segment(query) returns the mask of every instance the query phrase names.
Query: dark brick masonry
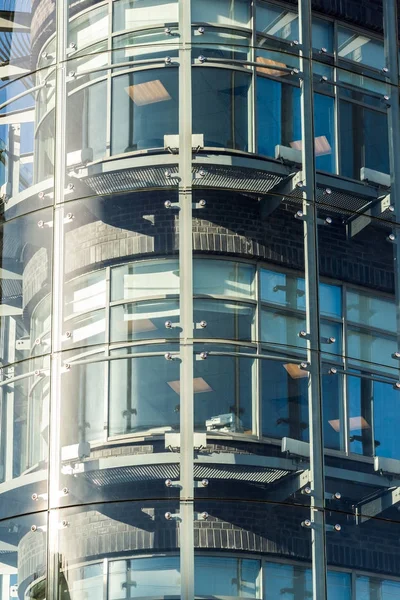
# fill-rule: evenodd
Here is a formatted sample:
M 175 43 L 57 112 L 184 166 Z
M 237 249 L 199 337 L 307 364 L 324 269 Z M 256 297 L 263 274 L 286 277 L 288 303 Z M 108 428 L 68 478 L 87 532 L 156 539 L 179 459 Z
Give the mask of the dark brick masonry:
M 164 203 L 169 193 L 134 194 L 116 198 L 93 198 L 72 203 L 70 207 L 75 219 L 66 228 L 65 274 L 67 280 L 86 271 L 143 257 L 177 255 L 179 244 L 178 218 L 176 211 L 165 208 Z M 261 220 L 260 203 L 243 195 L 224 192 L 207 192 L 200 195 L 208 200 L 206 207 L 195 212 L 193 222 L 193 236 L 194 250 L 197 254 L 230 255 L 259 260 L 297 270 L 304 271 L 303 224 L 293 217 L 299 206 L 283 204 L 264 221 Z M 321 276 L 392 293 L 394 288 L 393 247 L 386 239 L 390 228 L 389 224 L 378 220 L 353 239 L 348 239 L 343 217 L 324 209 L 320 216 L 332 215 L 333 225 L 319 227 L 319 263 Z M 29 253 L 30 259 L 24 268 L 23 287 L 24 306 L 27 316 L 48 289 L 46 283 L 49 272 L 45 249 Z
M 179 547 L 179 528 L 175 521 L 167 521 L 164 516 L 166 511 L 177 512 L 178 508 L 176 501 L 147 502 L 114 504 L 63 511 L 62 517 L 68 525 L 59 533 L 60 564 L 62 569 L 69 569 L 82 561 L 96 560 L 107 556 L 111 560 L 153 552 L 177 552 Z M 301 522 L 310 515 L 308 509 L 296 506 L 286 506 L 247 501 L 229 502 L 211 499 L 204 499 L 196 503 L 196 511 L 206 511 L 210 514 L 208 521 L 195 521 L 194 528 L 195 548 L 206 551 L 219 550 L 234 552 L 242 551 L 300 561 L 309 566 L 311 559 L 310 531 L 301 527 Z M 373 519 L 362 525 L 356 525 L 353 516 L 344 514 L 332 514 L 327 512 L 327 523 L 341 523 L 342 532 L 327 534 L 327 553 L 329 566 L 368 570 L 384 575 L 397 575 L 400 571 L 400 556 L 398 550 L 400 535 L 400 523 Z M 29 575 L 38 570 L 43 563 L 43 550 L 36 535 L 30 533 L 21 540 L 19 547 L 19 572 Z M 37 553 L 37 566 L 34 560 Z

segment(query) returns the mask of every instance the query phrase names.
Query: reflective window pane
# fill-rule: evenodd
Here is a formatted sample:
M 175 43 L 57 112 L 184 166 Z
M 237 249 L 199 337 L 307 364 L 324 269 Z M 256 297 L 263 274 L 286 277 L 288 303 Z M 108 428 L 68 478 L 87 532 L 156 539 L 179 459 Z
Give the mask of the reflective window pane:
M 231 558 L 209 557 L 197 556 L 195 559 L 195 594 L 201 596 L 233 596 L 243 598 L 260 598 L 260 592 L 258 579 L 260 568 L 260 563 L 256 560 L 251 560 Z
M 289 10 L 277 5 L 267 2 L 258 2 L 256 11 L 257 27 L 258 31 L 268 35 L 288 40 L 299 40 L 299 32 L 298 17 L 297 13 Z
M 301 136 L 300 89 L 295 86 L 279 81 L 280 74 L 284 76 L 285 72 L 271 69 L 272 67 L 287 66 L 283 63 L 280 63 L 274 59 L 258 57 L 257 62 L 261 62 L 267 66 L 257 67 L 258 71 L 277 78 L 276 80 L 265 77 L 258 77 L 257 82 L 258 146 L 258 153 L 275 158 L 276 154 L 276 147 L 280 145 L 302 150 Z
M 316 168 L 319 170 L 331 173 L 334 173 L 336 169 L 335 130 L 334 98 L 326 95 L 318 94 L 314 94 L 314 112 L 315 146 Z
M 198 36 L 198 30 L 194 28 L 192 39 L 193 48 L 192 51 L 193 58 L 197 58 L 201 54 L 205 55 L 209 58 L 213 58 L 237 60 L 248 60 L 250 40 L 250 36 L 228 29 L 211 29 L 205 28 L 205 32 Z
M 3 224 L 0 229 L 0 249 L 1 267 L 0 276 L 2 280 L 0 296 L 0 325 L 1 329 L 0 342 L 0 357 L 3 365 L 27 358 L 31 356 L 50 352 L 50 303 L 52 264 L 52 225 L 53 214 L 50 209 L 12 220 Z
M 69 25 L 68 38 L 70 44 L 74 43 L 79 51 L 83 47 L 88 46 L 99 40 L 108 36 L 108 6 L 101 6 L 71 20 Z
M 372 368 L 375 370 L 388 370 L 388 368 L 396 370 L 398 367 L 398 360 L 393 358 L 392 354 L 397 351 L 397 339 L 353 327 L 348 327 L 347 334 L 347 355 L 351 364 L 366 368 Z
M 175 0 L 118 0 L 113 3 L 113 31 L 117 31 L 126 30 L 159 23 L 170 23 L 178 21 L 178 2 Z
M 169 557 L 159 557 L 145 558 L 122 561 L 112 561 L 109 565 L 109 600 L 120 600 L 123 598 L 136 598 L 153 597 L 176 596 L 180 596 L 180 578 L 179 557 L 175 556 Z
M 105 436 L 104 426 L 105 414 L 105 373 L 106 363 L 97 361 L 103 356 L 95 351 L 81 351 L 63 354 L 63 364 L 67 363 L 69 367 L 62 375 L 62 384 L 61 421 L 63 425 L 61 433 L 62 456 L 66 453 L 69 446 L 83 442 L 89 442 L 103 440 Z M 87 364 L 79 364 L 80 360 Z
M 400 595 L 400 582 L 388 580 L 382 580 L 376 577 L 368 577 L 359 575 L 356 579 L 356 600 L 374 600 L 377 598 L 380 600 L 394 600 Z
M 123 35 L 113 38 L 113 46 L 112 59 L 114 63 L 139 60 L 144 60 L 150 58 L 159 58 L 165 59 L 166 54 L 176 56 L 177 54 L 177 40 L 173 37 L 165 35 L 164 29 L 142 31 Z
M 123 304 L 111 308 L 111 323 L 110 338 L 112 342 L 123 341 L 132 341 L 142 339 L 167 338 L 179 337 L 180 328 L 173 326 L 179 323 L 179 305 L 178 300 L 171 300 L 167 301 L 159 301 L 136 303 Z M 170 327 L 165 326 L 169 321 L 173 325 Z
M 314 17 L 312 24 L 312 39 L 313 49 L 320 50 L 324 47 L 328 53 L 333 53 L 333 23 L 331 22 L 320 19 Z
M 208 346 L 207 349 L 211 352 L 207 360 L 196 360 L 194 367 L 194 388 L 195 430 L 200 431 L 205 431 L 217 433 L 242 433 L 251 434 L 253 429 L 252 416 L 252 398 L 255 398 L 255 384 L 254 361 L 249 358 L 241 358 L 239 354 L 235 356 L 222 356 L 212 355 L 212 351 L 239 352 L 234 347 L 225 349 L 220 347 Z
M 194 333 L 195 337 L 200 338 L 215 338 L 236 340 L 249 341 L 255 338 L 254 328 L 255 324 L 255 307 L 243 304 L 209 300 L 194 300 L 194 318 L 196 325 Z
M 168 69 L 154 69 L 147 71 L 133 72 L 113 78 L 112 89 L 112 154 L 119 154 L 132 151 L 153 148 L 164 148 L 164 136 L 178 133 L 178 70 L 172 67 Z
M 179 269 L 177 261 L 168 259 L 161 262 L 153 261 L 133 263 L 112 269 L 111 278 L 111 300 L 132 300 L 140 298 L 160 296 L 179 293 Z
M 349 29 L 339 26 L 338 29 L 338 56 L 359 63 L 381 70 L 385 64 L 384 51 L 383 42 L 374 39 Z
M 192 3 L 192 22 L 204 22 L 222 25 L 227 25 L 248 26 L 250 18 L 250 6 L 247 0 L 220 0 L 217 4 L 211 0 L 194 0 Z
M 172 431 L 179 428 L 180 394 L 179 360 L 166 360 L 163 353 L 161 356 L 153 356 L 137 358 L 132 355 L 125 358 L 110 361 L 109 416 L 109 436 L 149 430 L 156 432 Z M 175 349 L 170 346 L 162 346 L 156 345 L 151 349 L 147 346 L 145 351 L 167 352 Z M 113 355 L 125 353 L 122 351 L 117 351 Z
M 361 325 L 368 326 L 393 332 L 396 325 L 396 309 L 394 301 L 384 297 L 370 294 L 349 289 L 346 294 L 346 300 L 347 320 Z
M 245 263 L 236 263 L 229 261 L 221 261 L 198 259 L 194 261 L 194 295 L 226 296 L 232 298 L 253 298 L 255 291 L 255 269 L 253 265 L 249 265 Z
M 305 283 L 303 278 L 299 278 L 291 274 L 282 273 L 260 269 L 261 296 L 261 300 L 274 304 L 294 309 L 305 310 Z
M 237 71 L 205 67 L 195 67 L 193 71 L 192 83 L 193 117 L 193 134 L 203 134 L 205 146 L 223 148 L 230 148 L 249 152 L 249 97 L 250 75 Z
M 347 140 L 342 145 L 340 154 L 341 166 L 341 175 L 360 180 L 360 169 L 364 167 L 384 173 L 389 173 L 389 149 L 388 136 L 387 115 L 346 101 L 340 101 L 340 135 L 342 140 Z M 377 130 L 381 133 L 376 135 Z
M 76 159 L 78 154 L 84 156 L 88 163 L 102 158 L 106 152 L 107 97 L 107 81 L 101 81 L 69 95 L 67 107 L 67 134 L 66 139 L 67 161 L 67 167 L 72 167 L 83 166 L 82 162 L 77 164 Z

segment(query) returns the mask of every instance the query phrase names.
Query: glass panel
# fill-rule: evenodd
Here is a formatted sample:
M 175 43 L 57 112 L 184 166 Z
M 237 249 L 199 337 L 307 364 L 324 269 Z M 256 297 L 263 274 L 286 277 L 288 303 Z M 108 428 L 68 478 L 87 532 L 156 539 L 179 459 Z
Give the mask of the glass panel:
M 273 345 L 279 345 L 283 347 L 290 348 L 306 349 L 307 342 L 305 337 L 301 336 L 301 332 L 306 332 L 306 320 L 305 316 L 294 316 L 284 312 L 263 309 L 261 315 L 261 341 Z M 341 351 L 341 327 L 337 324 L 326 322 L 321 322 L 321 342 L 326 345 L 322 345 L 322 350 L 326 350 L 327 356 L 336 355 L 340 355 Z M 330 344 L 325 344 L 327 339 L 331 339 Z
M 196 431 L 206 431 L 214 433 L 239 433 L 252 434 L 254 426 L 252 412 L 252 404 L 255 399 L 255 386 L 254 359 L 240 357 L 241 348 L 214 346 L 210 345 L 195 347 L 194 382 L 195 427 Z M 211 352 L 206 360 L 200 358 L 200 352 Z M 222 355 L 212 354 L 219 351 Z M 236 356 L 228 355 L 237 352 Z
M 52 225 L 53 213 L 51 209 L 24 216 L 3 224 L 0 231 L 1 267 L 0 341 L 1 364 L 4 365 L 36 355 L 50 353 L 50 303 L 52 264 Z
M 305 284 L 304 279 L 288 273 L 260 269 L 261 300 L 273 304 L 283 306 L 287 308 L 305 311 Z M 342 311 L 342 300 L 341 287 L 322 283 L 320 283 L 319 289 L 321 314 L 328 317 L 341 317 Z
M 82 346 L 90 344 L 99 344 L 105 342 L 106 328 L 106 318 L 104 310 L 92 310 L 105 307 L 106 301 L 106 286 L 105 271 L 103 270 L 82 276 L 67 283 L 64 290 L 64 299 L 65 303 L 63 341 L 65 348 L 69 346 Z
M 113 78 L 112 89 L 112 139 L 111 154 L 117 154 L 150 148 L 164 148 L 164 135 L 178 134 L 178 73 L 176 68 L 164 69 L 134 72 Z
M 47 537 L 46 532 L 47 528 L 46 518 L 48 513 L 38 513 L 0 522 L 0 537 L 2 545 L 2 558 L 0 566 L 0 582 L 4 600 L 8 600 L 12 598 L 19 598 L 41 600 L 48 598 L 47 592 L 46 571 Z
M 175 497 L 179 495 L 179 487 L 168 488 L 165 484 L 166 478 L 179 479 L 179 453 L 174 454 L 164 467 L 157 467 L 157 474 L 148 464 L 150 453 L 152 465 L 157 464 L 155 453 L 164 452 L 164 445 L 152 440 L 151 433 L 156 436 L 179 429 L 179 381 L 179 360 L 165 360 L 166 349 L 177 352 L 178 346 L 164 346 L 156 344 L 152 346 L 140 346 L 133 349 L 129 356 L 126 349 L 111 352 L 110 361 L 101 348 L 64 353 L 62 357 L 63 371 L 61 382 L 61 420 L 63 424 L 60 437 L 61 452 L 59 468 L 61 489 L 68 488 L 68 494 L 60 496 L 60 506 L 119 499 Z M 143 438 L 125 440 L 123 435 L 147 431 L 146 445 L 143 447 Z M 134 352 L 158 352 L 158 356 L 134 357 Z M 108 441 L 107 435 L 115 437 L 112 441 Z
M 86 274 L 78 278 L 72 280 L 65 285 L 64 293 L 65 309 L 65 316 L 69 317 L 92 311 L 105 306 L 106 300 L 106 275 L 105 270 L 101 270 Z
M 175 0 L 121 0 L 113 2 L 113 31 L 127 30 L 160 23 L 173 23 L 178 21 L 178 2 Z
M 320 94 L 314 94 L 314 112 L 315 146 L 316 168 L 319 170 L 331 173 L 336 172 L 336 154 L 334 100 L 333 97 Z
M 328 53 L 333 53 L 333 39 L 334 35 L 333 30 L 333 23 L 331 22 L 320 19 L 314 17 L 312 24 L 312 40 L 313 48 L 317 50 L 325 49 Z
M 165 513 L 179 513 L 179 502 L 174 499 L 160 501 L 152 500 L 137 502 L 124 502 L 90 505 L 59 510 L 58 521 L 69 524 L 65 527 L 60 527 L 58 532 L 50 530 L 50 534 L 57 535 L 60 556 L 59 587 L 59 598 L 82 598 L 78 591 L 83 590 L 85 598 L 91 600 L 121 600 L 128 598 L 160 598 L 166 596 L 173 598 L 180 598 L 179 520 L 165 518 Z M 100 572 L 102 572 L 103 588 L 100 584 Z M 139 557 L 138 553 L 151 556 Z
M 300 369 L 298 361 L 288 358 L 286 362 L 262 360 L 261 365 L 262 407 L 262 435 L 280 439 L 284 437 L 288 437 L 304 441 L 309 441 L 308 388 L 308 371 Z M 324 416 L 325 448 L 341 449 L 340 427 L 332 427 L 341 416 L 341 397 L 340 378 L 325 374 L 322 377 L 322 389 Z
M 249 60 L 249 54 L 250 36 L 231 30 L 224 30 L 208 29 L 206 27 L 204 33 L 199 34 L 197 29 L 193 29 L 192 42 L 193 46 L 192 54 L 193 58 L 197 58 L 198 56 L 203 54 L 209 58 L 215 58 L 233 60 Z
M 179 266 L 177 260 L 166 259 L 161 261 L 150 261 L 133 263 L 114 268 L 111 273 L 111 300 L 129 300 L 141 298 L 162 296 L 167 295 L 175 295 L 179 293 Z
M 180 385 L 179 360 L 166 360 L 163 353 L 177 351 L 179 347 L 172 345 L 155 345 L 151 347 L 139 347 L 131 350 L 137 352 L 158 352 L 162 356 L 153 356 L 138 358 L 129 355 L 125 358 L 110 361 L 109 414 L 109 435 L 112 436 L 151 430 L 154 433 L 162 433 L 179 429 L 179 403 Z M 112 352 L 112 356 L 125 355 L 127 351 L 120 350 Z
M 299 32 L 298 17 L 296 13 L 282 7 L 266 2 L 258 2 L 256 8 L 257 31 L 261 32 L 267 35 L 287 40 L 299 40 Z
M 277 154 L 277 146 L 285 146 L 299 151 L 299 162 L 301 162 L 301 151 L 302 147 L 301 134 L 300 91 L 299 87 L 280 81 L 280 77 L 285 77 L 286 73 L 282 71 L 277 71 L 276 67 L 282 66 L 286 68 L 286 64 L 269 58 L 260 57 L 257 58 L 257 62 L 261 62 L 268 66 L 257 67 L 258 72 L 271 77 L 257 77 L 257 101 L 258 129 L 257 133 L 258 153 L 275 158 Z M 274 76 L 276 79 L 269 78 Z
M 85 87 L 69 94 L 67 106 L 67 133 L 66 138 L 67 166 L 68 170 L 72 171 L 89 163 L 101 159 L 106 153 L 107 98 L 107 82 L 104 80 Z
M 5 201 L 3 209 L 6 218 L 10 219 L 18 214 L 50 205 L 52 201 L 54 158 L 54 72 L 47 68 L 32 75 L 10 82 L 0 90 L 0 180 L 1 194 Z M 43 86 L 38 90 L 35 86 Z
M 350 448 L 352 452 L 369 456 L 373 455 L 400 459 L 400 454 L 397 441 L 397 434 L 400 423 L 400 411 L 398 403 L 398 390 L 393 388 L 392 384 L 378 381 L 368 378 L 368 373 L 362 372 L 366 377 L 348 377 Z
M 232 298 L 253 298 L 255 293 L 255 269 L 253 265 L 249 265 L 245 263 L 235 263 L 230 261 L 195 259 L 194 264 L 194 295 L 224 296 Z
M 105 390 L 105 362 L 98 362 L 104 354 L 95 349 L 88 351 L 83 349 L 76 353 L 63 353 L 63 363 L 68 365 L 61 376 L 62 384 L 61 420 L 64 425 L 61 434 L 62 454 L 67 452 L 66 448 L 75 444 L 103 440 L 106 436 L 105 426 L 104 422 L 106 413 L 105 408 L 106 401 Z
M 341 99 L 340 104 L 340 115 L 339 120 L 341 140 L 346 140 L 342 145 L 340 155 L 341 164 L 340 169 L 342 175 L 356 179 L 360 179 L 360 169 L 364 167 L 384 173 L 389 173 L 389 150 L 387 117 L 386 113 L 379 112 Z M 381 133 L 377 136 L 377 131 Z
M 396 325 L 396 307 L 393 299 L 387 298 L 372 292 L 360 291 L 352 290 L 351 288 L 346 291 L 346 300 L 347 320 L 368 327 L 382 329 L 392 333 Z
M 375 598 L 379 598 L 379 600 L 394 600 L 400 594 L 400 582 L 382 579 L 377 577 L 370 576 L 370 577 L 359 575 L 356 579 L 356 596 L 357 600 L 375 600 Z
M 176 596 L 180 596 L 180 579 L 179 556 L 165 557 L 158 557 L 113 561 L 109 565 L 109 575 L 108 596 L 109 600 L 118 600 L 126 596 L 123 590 L 130 591 L 128 598 L 134 598 Z
M 193 70 L 192 84 L 193 114 L 193 134 L 204 134 L 204 146 L 223 148 L 230 148 L 249 152 L 249 89 L 251 78 L 248 74 L 237 71 L 196 66 Z
M 47 477 L 49 442 L 50 364 L 50 356 L 27 361 L 23 361 L 2 370 L 0 393 L 0 518 L 12 515 L 47 508 Z
M 237 340 L 250 341 L 255 339 L 255 307 L 243 304 L 209 300 L 194 300 L 194 319 L 196 324 L 196 328 L 194 334 L 196 338 L 215 338 Z
M 384 336 L 367 330 L 363 330 L 348 327 L 347 332 L 347 353 L 350 364 L 362 367 L 369 368 L 368 362 L 374 370 L 383 371 L 388 371 L 394 373 L 398 368 L 399 363 L 397 359 L 391 358 L 397 349 L 397 342 L 395 338 Z
M 56 12 L 55 3 L 47 3 L 45 11 L 37 10 L 37 6 L 23 0 L 1 1 L 0 12 L 3 24 L 0 34 L 1 59 L 0 74 L 0 86 L 4 84 L 9 78 L 18 77 L 43 66 L 48 66 L 55 62 L 55 53 L 52 47 L 46 44 L 55 32 Z M 45 49 L 47 54 L 43 56 Z
M 311 569 L 298 565 L 292 565 L 267 562 L 264 568 L 264 586 L 266 590 L 265 600 L 285 599 L 292 600 L 299 598 L 304 599 L 312 597 L 312 588 Z M 327 572 L 328 596 L 328 600 L 351 600 L 351 577 L 349 573 L 344 573 L 329 571 Z
M 207 0 L 193 0 L 192 5 L 192 23 L 200 23 L 204 22 L 222 25 L 232 25 L 248 27 L 250 23 L 250 6 L 247 0 L 221 0 L 217 3 Z
M 367 35 L 339 26 L 338 29 L 338 56 L 359 63 L 369 66 L 381 71 L 385 63 L 383 42 L 369 37 Z
M 350 201 L 359 206 L 360 213 L 350 213 L 340 206 L 342 201 L 331 207 L 320 205 L 319 214 L 320 222 L 330 216 L 331 224 L 319 227 L 318 232 L 320 277 L 335 278 L 349 284 L 345 289 L 346 330 L 345 353 L 349 369 L 355 367 L 369 372 L 374 371 L 393 379 L 398 377 L 399 362 L 391 355 L 397 351 L 396 334 L 396 321 L 394 295 L 394 257 L 395 245 L 390 241 L 389 234 L 396 236 L 395 228 L 382 220 L 367 218 L 361 214 L 361 202 L 367 205 L 366 199 L 355 196 L 347 196 L 346 203 Z M 324 301 L 322 294 L 319 300 L 322 308 Z M 332 347 L 322 349 L 335 352 Z M 360 290 L 355 289 L 356 285 L 360 286 Z M 330 201 L 328 196 L 325 201 Z
M 169 36 L 166 35 L 164 29 L 160 30 L 150 30 L 142 32 L 132 33 L 113 38 L 113 48 L 112 59 L 114 63 L 139 60 L 144 60 L 150 58 L 161 58 L 165 60 L 166 54 L 177 56 L 177 39 L 175 35 Z
M 90 46 L 90 45 L 108 36 L 108 6 L 105 5 L 91 10 L 76 18 L 70 20 L 68 34 L 68 41 L 70 45 L 74 44 L 79 51 L 83 47 Z
M 305 285 L 304 278 L 300 278 L 288 273 L 283 273 L 260 269 L 260 286 L 261 300 L 265 301 L 269 303 L 278 305 L 293 309 L 305 310 Z
M 176 300 L 147 302 L 124 304 L 116 306 L 111 308 L 111 327 L 110 336 L 111 342 L 140 340 L 160 338 L 175 338 L 179 337 L 180 328 L 178 327 L 179 319 L 179 304 L 178 299 Z
M 260 562 L 256 560 L 245 559 L 195 556 L 195 594 L 201 596 L 233 596 L 243 598 L 261 598 L 260 584 L 259 582 Z

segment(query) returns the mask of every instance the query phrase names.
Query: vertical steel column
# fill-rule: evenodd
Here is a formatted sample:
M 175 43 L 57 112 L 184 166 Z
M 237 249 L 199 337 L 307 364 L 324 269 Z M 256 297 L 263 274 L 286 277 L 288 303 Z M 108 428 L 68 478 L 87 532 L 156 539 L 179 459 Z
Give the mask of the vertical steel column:
M 318 294 L 319 290 L 316 191 L 313 92 L 312 53 L 312 19 L 311 0 L 299 0 L 299 25 L 301 38 L 300 57 L 300 69 L 302 73 L 301 94 L 302 141 L 303 147 L 303 184 L 304 247 L 306 300 L 306 317 L 308 337 L 307 344 L 307 360 L 309 364 L 308 395 L 310 439 L 311 516 L 313 600 L 326 600 L 327 594 L 324 498 L 324 463 L 322 413 L 321 366 L 319 347 L 320 343 L 320 331 Z
M 180 500 L 180 550 L 181 600 L 193 600 L 194 596 L 194 472 L 193 465 L 194 455 L 193 356 L 193 265 L 192 220 L 192 148 L 191 29 L 191 0 L 179 0 L 179 27 L 180 35 L 179 58 L 179 173 L 180 177 L 179 188 L 179 254 L 180 276 L 180 322 L 181 326 L 180 345 L 180 401 L 180 479 L 181 483 Z
M 391 185 L 390 191 L 391 203 L 394 207 L 396 223 L 400 221 L 400 111 L 399 102 L 400 98 L 399 87 L 399 62 L 397 41 L 398 37 L 398 19 L 397 0 L 383 0 L 384 22 L 384 39 L 386 66 L 388 70 L 387 77 L 387 83 L 389 84 L 388 127 L 389 150 Z M 394 245 L 394 264 L 396 309 L 398 350 L 400 350 L 400 236 L 396 236 L 396 241 Z
M 49 459 L 49 477 L 48 496 L 49 508 L 48 531 L 48 597 L 54 599 L 58 597 L 58 572 L 59 568 L 58 547 L 58 529 L 59 515 L 56 509 L 59 503 L 60 447 L 60 421 L 62 341 L 63 295 L 64 247 L 64 221 L 63 208 L 65 184 L 66 94 L 66 58 L 68 15 L 68 3 L 63 0 L 56 0 L 56 87 L 55 136 L 54 179 L 53 240 L 52 313 L 52 333 L 50 416 Z

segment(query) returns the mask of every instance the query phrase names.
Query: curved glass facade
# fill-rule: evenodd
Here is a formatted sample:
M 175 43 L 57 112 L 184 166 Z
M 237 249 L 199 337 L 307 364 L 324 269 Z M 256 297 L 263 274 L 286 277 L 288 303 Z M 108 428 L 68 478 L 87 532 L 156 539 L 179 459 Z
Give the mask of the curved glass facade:
M 0 0 L 0 600 L 126 600 L 130 599 L 391 600 L 400 597 L 400 342 L 400 104 L 399 17 L 395 0 L 343 0 L 340 8 L 325 0 Z

